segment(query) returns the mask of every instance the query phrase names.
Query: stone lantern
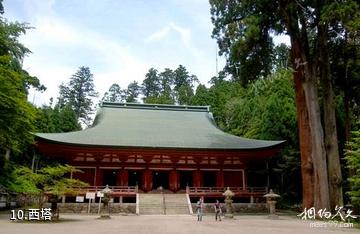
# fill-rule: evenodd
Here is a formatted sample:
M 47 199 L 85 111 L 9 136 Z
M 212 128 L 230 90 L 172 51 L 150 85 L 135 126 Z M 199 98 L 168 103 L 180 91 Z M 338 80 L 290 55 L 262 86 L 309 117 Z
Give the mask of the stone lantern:
M 232 197 L 235 195 L 229 188 L 228 186 L 226 190 L 223 194 L 223 195 L 225 198 L 225 204 L 226 210 L 225 217 L 228 218 L 233 218 L 233 214 L 232 203 L 233 202 Z
M 271 219 L 277 219 L 278 217 L 275 212 L 276 211 L 275 206 L 276 208 L 276 198 L 278 198 L 281 196 L 279 195 L 274 193 L 272 189 L 270 189 L 269 193 L 265 194 L 264 197 L 266 198 L 268 206 L 269 206 L 269 213 L 270 213 L 268 217 Z
M 102 200 L 104 204 L 103 207 L 100 218 L 110 218 L 110 208 L 109 210 L 110 195 L 112 191 L 108 186 L 107 184 L 106 186 L 101 192 L 103 193 L 103 197 Z

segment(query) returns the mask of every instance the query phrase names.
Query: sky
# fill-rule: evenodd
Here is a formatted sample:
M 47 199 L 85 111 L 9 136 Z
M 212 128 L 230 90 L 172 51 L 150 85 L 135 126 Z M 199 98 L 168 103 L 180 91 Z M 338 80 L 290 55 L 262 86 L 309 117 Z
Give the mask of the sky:
M 155 1 L 139 0 L 86 0 L 82 1 L 64 0 L 4 0 L 5 18 L 11 21 L 27 22 L 34 28 L 30 30 L 19 40 L 33 52 L 24 59 L 23 66 L 30 74 L 38 77 L 47 88 L 45 92 L 30 91 L 29 100 L 39 106 L 48 102 L 51 97 L 57 98 L 58 92 L 58 87 L 62 82 L 67 83 L 80 66 L 88 66 L 94 76 L 95 89 L 100 93 L 100 99 L 113 83 L 118 83 L 122 88 L 126 88 L 131 81 L 135 80 L 141 83 L 149 69 L 153 67 L 160 71 L 165 68 L 176 69 L 180 64 L 184 65 L 191 74 L 195 74 L 199 79 L 201 83 L 206 84 L 216 73 L 216 40 L 211 38 L 212 24 L 210 18 L 210 7 L 207 0 L 159 0 Z M 224 58 L 218 58 L 219 70 L 224 66 Z
M 58 94 L 58 88 L 61 83 L 67 83 L 80 66 L 88 66 L 94 76 L 95 89 L 99 92 L 100 99 L 113 83 L 118 83 L 121 88 L 126 88 L 130 82 L 136 80 L 141 84 L 148 70 L 153 67 L 159 71 L 169 68 L 174 70 L 181 64 L 185 66 L 190 73 L 196 75 L 202 84 L 208 85 L 210 78 L 216 75 L 216 69 L 217 45 L 216 40 L 211 38 L 211 34 L 213 27 L 210 17 L 210 6 L 207 0 L 84 0 L 80 1 L 68 0 L 4 0 L 5 18 L 11 21 L 27 22 L 33 29 L 29 30 L 19 40 L 33 52 L 24 59 L 23 68 L 32 75 L 38 77 L 47 88 L 45 92 L 41 93 L 34 90 L 30 91 L 29 100 L 37 105 L 48 104 L 51 97 L 56 98 Z M 223 69 L 225 62 L 225 58 L 218 56 L 218 70 Z M 281 42 L 288 39 L 280 38 L 274 39 Z

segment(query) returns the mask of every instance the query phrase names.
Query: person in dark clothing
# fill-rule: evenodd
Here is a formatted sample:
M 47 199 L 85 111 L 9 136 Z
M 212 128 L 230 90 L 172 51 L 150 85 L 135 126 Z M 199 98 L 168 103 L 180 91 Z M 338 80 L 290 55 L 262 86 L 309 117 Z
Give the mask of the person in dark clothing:
M 197 213 L 198 221 L 202 221 L 203 207 L 203 202 L 202 198 L 200 198 L 196 205 L 196 209 Z
M 221 220 L 221 213 L 222 213 L 221 209 L 221 205 L 217 199 L 215 205 L 214 203 L 215 215 L 215 219 L 217 222 L 218 218 L 220 222 Z

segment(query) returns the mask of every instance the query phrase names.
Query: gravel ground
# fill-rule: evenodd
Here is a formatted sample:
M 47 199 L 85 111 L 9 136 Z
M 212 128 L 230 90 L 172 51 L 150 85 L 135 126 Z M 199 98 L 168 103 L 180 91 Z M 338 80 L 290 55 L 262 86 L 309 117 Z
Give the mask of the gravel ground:
M 217 234 L 222 233 L 244 233 L 249 234 L 253 233 L 266 234 L 285 234 L 330 233 L 360 233 L 359 229 L 346 227 L 336 227 L 336 223 L 317 223 L 317 227 L 311 227 L 311 221 L 302 221 L 295 217 L 282 216 L 277 220 L 269 220 L 267 216 L 261 215 L 256 216 L 252 215 L 237 216 L 233 219 L 224 219 L 220 222 L 215 222 L 214 216 L 210 215 L 203 217 L 203 222 L 198 222 L 195 216 L 185 215 L 168 215 L 116 216 L 112 216 L 111 219 L 105 220 L 97 219 L 97 216 L 85 215 L 61 214 L 61 222 L 43 222 L 39 223 L 10 221 L 10 212 L 2 212 L 0 215 L 0 234 L 20 234 L 18 233 L 26 234 L 30 233 L 43 234 L 50 234 L 63 233 L 67 234 L 74 233 L 85 234 L 96 233 L 102 233 L 106 234 L 113 233 L 141 233 L 148 234 L 177 233 L 204 233 L 208 234 L 215 233 Z

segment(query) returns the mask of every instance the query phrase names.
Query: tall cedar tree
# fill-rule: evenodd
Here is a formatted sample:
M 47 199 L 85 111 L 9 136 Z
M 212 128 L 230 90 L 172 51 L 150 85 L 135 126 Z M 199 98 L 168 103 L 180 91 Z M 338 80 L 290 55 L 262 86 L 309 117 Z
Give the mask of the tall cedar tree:
M 102 98 L 103 101 L 114 102 L 123 102 L 134 103 L 136 102 L 141 90 L 141 88 L 135 80 L 128 85 L 127 89 L 121 89 L 119 85 L 115 83 L 109 88 L 108 92 L 105 93 L 103 99 Z
M 143 99 L 145 103 L 149 103 L 149 99 L 158 97 L 159 96 L 161 91 L 159 79 L 157 70 L 153 68 L 150 68 L 147 74 L 146 74 L 142 84 L 142 93 L 144 97 Z
M 360 5 L 354 1 L 349 1 L 345 4 L 341 1 L 334 1 L 325 8 L 322 18 L 328 23 L 329 31 L 330 35 L 328 45 L 328 51 L 330 59 L 330 68 L 331 76 L 335 78 L 335 87 L 339 89 L 343 92 L 343 99 L 345 110 L 345 140 L 349 142 L 351 135 L 352 123 L 360 114 L 360 110 L 359 106 L 360 100 L 360 48 L 359 44 L 360 32 Z
M 111 85 L 108 91 L 104 94 L 103 101 L 112 102 L 122 102 L 124 99 L 124 92 L 120 87 L 118 84 L 115 83 Z
M 191 99 L 194 95 L 194 84 L 199 82 L 196 76 L 194 75 L 190 75 L 189 73 L 184 66 L 180 65 L 179 66 L 173 73 L 174 73 L 174 90 L 176 98 L 176 102 L 181 105 L 185 105 L 190 104 L 191 100 Z
M 182 105 L 190 104 L 191 100 L 194 95 L 194 83 L 199 81 L 195 75 L 190 75 L 184 66 L 181 65 L 174 71 L 166 67 L 163 72 L 159 73 L 155 68 L 151 68 L 146 75 L 142 85 L 142 93 L 144 97 L 143 99 L 145 103 L 172 104 L 176 103 Z
M 93 102 L 91 98 L 98 96 L 98 93 L 94 90 L 93 75 L 88 67 L 82 66 L 70 79 L 69 85 L 60 85 L 60 91 L 59 104 L 62 106 L 68 104 L 70 104 L 74 111 L 79 122 L 89 126 L 91 121 L 91 117 L 90 117 L 94 110 L 93 107 Z
M 328 63 L 329 59 L 327 52 L 328 47 L 327 43 L 330 37 L 328 23 L 323 15 L 331 5 L 337 1 L 289 1 L 285 0 L 275 1 L 230 1 L 210 0 L 212 19 L 214 26 L 213 37 L 217 39 L 221 53 L 228 54 L 227 68 L 235 66 L 236 73 L 244 83 L 250 78 L 256 79 L 268 71 L 268 65 L 267 58 L 270 58 L 270 50 L 272 42 L 271 35 L 286 33 L 290 36 L 294 83 L 295 87 L 302 167 L 303 187 L 303 207 L 328 208 L 342 204 L 341 177 L 339 155 L 337 151 L 337 143 L 335 116 L 335 108 L 333 102 L 333 93 Z M 328 93 L 323 94 L 324 104 L 325 141 L 320 115 L 320 109 L 318 101 L 318 89 L 317 85 L 319 76 Z M 356 2 L 351 1 L 342 1 L 342 7 L 347 9 L 346 14 L 358 8 Z M 348 9 L 348 5 L 357 6 L 352 9 Z M 264 59 L 263 65 L 259 65 L 261 59 Z M 240 73 L 236 72 L 239 67 Z
M 167 68 L 165 68 L 165 69 L 163 72 L 159 73 L 160 86 L 161 92 L 160 99 L 159 101 L 164 104 L 173 104 L 175 103 L 173 89 L 172 91 L 172 87 L 174 83 L 174 73 L 171 69 Z
M 125 91 L 125 94 L 126 102 L 130 103 L 134 103 L 137 102 L 137 99 L 140 93 L 141 89 L 141 88 L 137 82 L 135 81 L 134 81 L 130 83 Z

